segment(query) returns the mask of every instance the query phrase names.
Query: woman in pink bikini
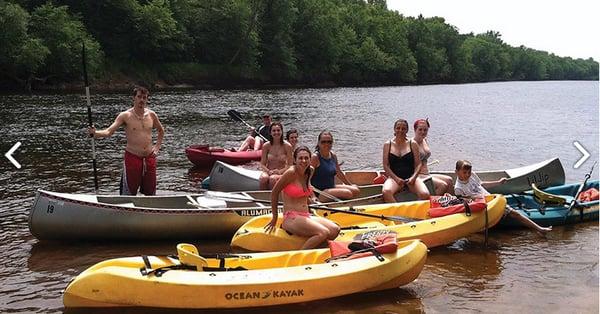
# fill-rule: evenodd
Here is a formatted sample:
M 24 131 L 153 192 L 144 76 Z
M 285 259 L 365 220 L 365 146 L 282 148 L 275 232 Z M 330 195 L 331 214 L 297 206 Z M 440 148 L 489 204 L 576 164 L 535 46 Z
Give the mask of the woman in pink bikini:
M 311 216 L 308 205 L 309 199 L 314 199 L 313 189 L 310 185 L 309 181 L 313 171 L 312 167 L 310 166 L 311 152 L 306 146 L 300 146 L 294 152 L 294 165 L 286 170 L 273 188 L 271 195 L 272 212 L 273 218 L 265 227 L 265 231 L 269 233 L 275 230 L 278 218 L 278 214 L 277 205 L 279 201 L 279 195 L 282 194 L 283 202 L 283 221 L 281 227 L 292 234 L 308 238 L 301 249 L 308 249 L 316 247 L 328 239 L 335 239 L 340 231 L 340 227 L 331 221 L 321 217 Z

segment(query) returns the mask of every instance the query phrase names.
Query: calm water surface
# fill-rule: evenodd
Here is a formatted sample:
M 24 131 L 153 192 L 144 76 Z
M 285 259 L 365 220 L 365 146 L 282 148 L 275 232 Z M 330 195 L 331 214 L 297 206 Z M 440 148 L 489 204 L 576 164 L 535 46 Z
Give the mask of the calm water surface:
M 441 160 L 435 169 L 452 169 L 455 160 L 466 158 L 473 162 L 475 170 L 512 168 L 558 156 L 563 161 L 569 182 L 580 181 L 591 165 L 589 161 L 576 171 L 572 166 L 581 155 L 572 144 L 576 139 L 589 150 L 593 159 L 598 157 L 598 82 L 510 82 L 502 83 L 405 87 L 268 90 L 217 90 L 155 93 L 151 96 L 150 107 L 157 112 L 167 131 L 158 166 L 159 191 L 195 192 L 208 170 L 192 168 L 184 153 L 184 147 L 196 143 L 209 143 L 226 147 L 237 147 L 247 132 L 244 126 L 228 118 L 225 111 L 236 108 L 252 124 L 258 124 L 261 113 L 269 112 L 287 127 L 299 129 L 301 143 L 314 147 L 320 129 L 332 129 L 335 139 L 334 147 L 347 170 L 381 167 L 382 143 L 392 137 L 393 122 L 398 118 L 410 120 L 428 117 L 431 123 L 430 138 L 434 159 Z M 38 95 L 34 96 L 0 96 L 0 147 L 3 154 L 17 141 L 24 143 L 15 155 L 23 167 L 17 171 L 4 157 L 0 159 L 0 286 L 0 311 L 6 313 L 59 313 L 64 311 L 61 292 L 72 277 L 94 263 L 110 258 L 148 254 L 169 254 L 174 252 L 176 242 L 144 243 L 62 243 L 40 242 L 29 234 L 27 218 L 36 189 L 91 194 L 93 188 L 89 141 L 84 135 L 86 120 L 85 99 L 80 95 Z M 598 221 L 574 226 L 558 227 L 545 239 L 526 230 L 492 230 L 488 247 L 484 248 L 482 235 L 474 235 L 448 246 L 431 250 L 424 270 L 417 281 L 403 288 L 308 303 L 247 311 L 258 313 L 303 313 L 309 311 L 346 313 L 467 312 L 497 312 L 504 311 L 597 313 L 599 308 Z M 97 141 L 101 193 L 116 193 L 125 137 L 121 130 L 113 138 Z M 96 125 L 107 127 L 119 112 L 128 108 L 131 102 L 128 95 L 105 94 L 92 96 Z M 227 240 L 194 241 L 203 252 L 228 251 Z M 127 312 L 148 313 L 144 310 Z

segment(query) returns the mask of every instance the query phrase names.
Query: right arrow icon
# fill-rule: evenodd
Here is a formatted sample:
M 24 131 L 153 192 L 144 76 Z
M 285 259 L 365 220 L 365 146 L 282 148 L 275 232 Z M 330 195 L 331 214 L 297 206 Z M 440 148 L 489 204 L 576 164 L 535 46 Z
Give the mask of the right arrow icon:
M 577 169 L 590 157 L 590 153 L 577 141 L 574 141 L 573 143 L 574 145 L 583 155 L 576 163 L 574 166 L 575 169 Z

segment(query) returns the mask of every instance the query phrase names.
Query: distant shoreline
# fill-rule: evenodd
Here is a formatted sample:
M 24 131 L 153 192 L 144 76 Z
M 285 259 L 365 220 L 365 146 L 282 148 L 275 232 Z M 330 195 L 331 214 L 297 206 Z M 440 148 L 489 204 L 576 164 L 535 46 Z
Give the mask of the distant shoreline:
M 311 84 L 302 83 L 288 84 L 233 83 L 229 84 L 213 84 L 204 82 L 194 84 L 190 83 L 168 84 L 163 81 L 157 81 L 150 84 L 143 82 L 135 82 L 135 80 L 119 81 L 112 80 L 111 83 L 92 83 L 90 87 L 91 93 L 116 93 L 129 92 L 134 87 L 140 85 L 146 86 L 153 92 L 196 90 L 214 90 L 218 89 L 231 90 L 245 90 L 290 89 L 351 88 L 372 87 L 417 86 L 444 85 L 455 85 L 510 82 L 571 82 L 584 81 L 597 82 L 597 80 L 511 80 L 479 82 L 464 82 L 460 83 L 440 82 L 421 84 L 394 84 L 390 83 L 348 84 L 336 84 L 333 82 L 323 82 Z M 49 85 L 37 86 L 31 92 L 27 92 L 20 88 L 15 87 L 13 88 L 0 89 L 0 95 L 17 95 L 40 94 L 75 94 L 84 91 L 85 87 L 83 82 L 73 82 Z

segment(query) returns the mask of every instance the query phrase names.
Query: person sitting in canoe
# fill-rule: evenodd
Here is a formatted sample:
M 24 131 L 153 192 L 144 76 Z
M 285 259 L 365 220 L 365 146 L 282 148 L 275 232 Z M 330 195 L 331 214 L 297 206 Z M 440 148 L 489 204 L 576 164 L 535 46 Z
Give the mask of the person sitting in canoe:
M 300 146 L 294 152 L 293 156 L 294 160 L 294 164 L 284 172 L 281 178 L 274 186 L 271 194 L 272 220 L 264 227 L 266 232 L 273 232 L 277 226 L 278 216 L 278 206 L 280 192 L 283 199 L 283 220 L 281 228 L 295 235 L 308 238 L 300 249 L 306 249 L 315 248 L 328 239 L 332 240 L 336 238 L 340 231 L 340 227 L 331 221 L 321 217 L 310 215 L 308 204 L 310 198 L 314 197 L 313 190 L 310 185 L 310 178 L 314 169 L 310 166 L 311 152 L 306 146 Z
M 384 143 L 383 148 L 383 167 L 386 173 L 387 177 L 383 185 L 382 193 L 385 202 L 391 203 L 396 202 L 394 195 L 398 192 L 408 189 L 412 193 L 416 194 L 419 199 L 424 200 L 429 199 L 430 194 L 426 186 L 421 178 L 419 178 L 419 171 L 421 168 L 421 159 L 419 155 L 419 145 L 414 141 L 407 138 L 407 133 L 409 128 L 407 121 L 403 119 L 399 119 L 394 124 L 394 138 Z
M 133 107 L 118 114 L 114 122 L 107 128 L 103 130 L 96 130 L 93 126 L 88 129 L 89 134 L 97 138 L 111 137 L 121 125 L 125 125 L 126 144 L 120 190 L 120 195 L 136 195 L 139 187 L 141 193 L 145 195 L 155 195 L 156 191 L 156 157 L 160 149 L 164 136 L 164 129 L 157 115 L 154 111 L 148 109 L 147 105 L 149 93 L 147 89 L 143 87 L 136 87 L 133 91 Z M 153 146 L 152 139 L 152 130 L 156 128 L 158 133 L 156 142 Z
M 263 118 L 263 124 L 260 126 L 251 130 L 250 133 L 237 150 L 237 151 L 256 150 L 260 150 L 265 142 L 263 138 L 272 141 L 270 127 L 271 129 L 272 119 L 269 114 L 264 114 L 262 118 Z
M 291 144 L 292 148 L 292 151 L 296 149 L 298 144 L 298 142 L 299 134 L 297 129 L 292 128 L 286 132 L 286 141 L 287 141 Z
M 331 132 L 327 131 L 323 131 L 319 134 L 315 152 L 311 158 L 311 165 L 315 170 L 311 180 L 311 185 L 324 193 L 314 193 L 319 195 L 319 201 L 323 202 L 334 201 L 327 196 L 333 196 L 339 199 L 349 199 L 357 197 L 361 192 L 357 185 L 353 185 L 347 178 L 341 169 L 336 154 L 332 151 L 333 139 Z M 336 175 L 344 184 L 335 184 L 335 179 Z
M 271 189 L 288 167 L 292 165 L 293 161 L 292 154 L 292 145 L 283 139 L 283 125 L 279 122 L 274 122 L 270 128 L 272 140 L 263 145 L 260 165 L 262 172 L 259 178 L 259 185 L 260 189 L 265 190 Z
M 435 191 L 435 195 L 443 195 L 447 193 L 453 194 L 453 180 L 450 176 L 439 174 L 430 174 L 427 162 L 431 155 L 431 151 L 427 139 L 428 132 L 430 125 L 428 119 L 419 119 L 414 122 L 414 135 L 413 139 L 419 146 L 419 157 L 421 161 L 421 165 L 419 171 L 419 177 L 424 180 L 431 175 Z
M 476 198 L 480 198 L 490 194 L 486 189 L 505 183 L 508 178 L 502 178 L 495 181 L 482 181 L 476 174 L 472 172 L 472 166 L 470 162 L 466 160 L 457 160 L 455 171 L 457 178 L 454 188 L 456 196 L 473 199 Z M 523 225 L 536 231 L 541 234 L 544 234 L 552 230 L 552 227 L 544 227 L 540 226 L 526 216 L 522 215 L 511 207 L 507 205 L 505 209 L 504 217 L 509 216 L 519 222 Z

